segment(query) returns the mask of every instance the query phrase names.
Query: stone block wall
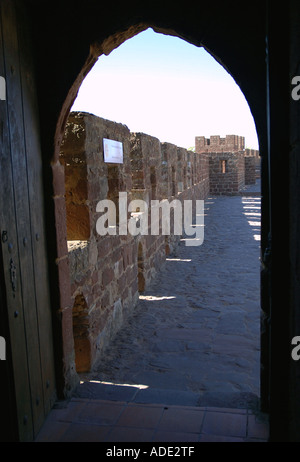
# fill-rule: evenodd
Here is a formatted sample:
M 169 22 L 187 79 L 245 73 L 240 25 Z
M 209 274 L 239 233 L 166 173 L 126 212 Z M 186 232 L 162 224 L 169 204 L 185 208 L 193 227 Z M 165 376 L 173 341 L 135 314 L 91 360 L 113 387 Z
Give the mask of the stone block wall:
M 138 286 L 140 292 L 144 291 L 156 274 L 165 259 L 165 237 L 161 235 L 155 236 L 151 235 L 151 225 L 150 208 L 152 200 L 160 200 L 164 197 L 162 185 L 162 163 L 161 144 L 158 139 L 149 135 L 142 133 L 131 133 L 130 139 L 131 143 L 130 158 L 133 182 L 131 194 L 132 200 L 142 200 L 146 202 L 148 208 L 146 212 L 141 210 L 136 212 L 143 213 L 143 217 L 140 215 L 136 215 L 137 219 L 142 219 L 147 214 L 148 231 L 146 235 L 139 234 L 137 238 L 138 244 Z
M 96 229 L 96 218 L 94 211 L 98 201 L 106 198 L 116 201 L 119 191 L 130 191 L 132 187 L 132 179 L 129 153 L 130 149 L 129 129 L 124 125 L 104 120 L 100 124 L 98 118 L 82 113 L 71 113 L 66 128 L 65 135 L 62 145 L 60 158 L 65 166 L 66 209 L 67 217 L 67 240 L 85 240 L 91 238 L 91 232 Z M 124 164 L 108 164 L 103 162 L 103 138 L 111 138 L 113 134 L 113 139 L 123 142 Z
M 249 158 L 250 157 L 254 159 L 255 169 L 255 177 L 256 179 L 260 178 L 261 168 L 261 161 L 260 157 L 259 152 L 258 150 L 250 149 L 246 148 L 248 149 L 245 149 L 245 158 Z M 250 169 L 253 167 L 250 167 L 251 163 L 249 163 L 249 167 Z
M 151 234 L 150 207 L 145 211 L 140 209 L 138 201 L 143 199 L 149 207 L 152 200 L 195 199 L 205 199 L 209 192 L 209 166 L 206 154 L 197 154 L 168 143 L 161 143 L 158 139 L 142 133 L 131 133 L 126 126 L 99 118 L 91 114 L 74 112 L 70 114 L 61 148 L 60 159 L 65 171 L 65 192 L 67 223 L 67 232 L 71 278 L 70 282 L 73 301 L 73 330 L 76 368 L 78 372 L 91 371 L 122 325 L 126 317 L 134 308 L 138 302 L 139 294 L 148 287 L 168 255 L 174 251 L 180 240 L 180 236 L 172 235 L 168 236 Z M 120 235 L 118 217 L 114 236 L 109 234 L 101 236 L 97 233 L 96 224 L 100 214 L 95 211 L 100 200 L 111 199 L 115 204 L 118 212 L 119 192 L 127 193 L 128 202 L 134 205 L 133 210 L 127 212 L 127 219 L 139 223 L 148 215 L 148 233 L 133 235 L 129 232 L 125 235 Z M 103 155 L 103 138 L 122 142 L 124 158 L 122 164 L 105 163 Z
M 196 152 L 221 152 L 242 151 L 245 149 L 245 138 L 241 136 L 235 135 L 226 135 L 226 138 L 221 138 L 218 134 L 209 138 L 205 138 L 204 136 L 195 136 L 195 148 Z
M 253 157 L 248 156 L 250 157 L 245 157 L 244 162 L 245 160 L 245 184 L 248 185 L 254 184 L 256 183 L 257 173 L 256 163 L 256 159 L 257 158 Z
M 245 185 L 245 165 L 243 153 L 222 152 L 224 153 L 210 153 L 209 160 L 210 193 L 217 195 L 237 195 Z
M 72 113 L 68 121 L 60 157 L 65 169 L 66 208 L 67 220 L 67 233 L 71 274 L 71 290 L 74 302 L 73 315 L 73 327 L 77 372 L 90 370 L 97 357 L 122 323 L 125 314 L 132 304 L 136 304 L 138 297 L 137 275 L 138 271 L 136 243 L 134 237 L 129 234 L 125 236 L 99 236 L 96 231 L 96 222 L 99 215 L 95 213 L 97 204 L 100 200 L 109 199 L 117 202 L 119 191 L 129 191 L 133 188 L 130 165 L 130 132 L 126 126 L 107 121 L 82 113 Z M 103 163 L 103 138 L 112 138 L 123 143 L 124 155 L 124 163 L 116 165 Z
M 233 195 L 237 194 L 247 185 L 256 184 L 256 179 L 260 177 L 260 162 L 259 151 L 251 149 L 245 149 L 245 138 L 237 135 L 226 135 L 226 137 L 214 136 L 207 138 L 200 136 L 195 137 L 196 152 L 207 155 L 209 159 L 209 167 L 210 193 L 218 195 Z
M 178 190 L 178 182 L 177 178 L 179 174 L 178 171 L 179 169 L 177 163 L 177 146 L 173 144 L 165 142 L 161 144 L 162 160 L 162 193 L 164 197 L 176 197 Z

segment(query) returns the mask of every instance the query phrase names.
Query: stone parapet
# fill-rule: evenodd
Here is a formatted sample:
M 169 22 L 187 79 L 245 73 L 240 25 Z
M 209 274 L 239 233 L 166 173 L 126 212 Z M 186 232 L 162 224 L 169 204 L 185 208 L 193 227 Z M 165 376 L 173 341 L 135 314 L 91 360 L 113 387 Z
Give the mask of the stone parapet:
M 180 242 L 180 236 L 174 234 L 174 227 L 171 220 L 171 235 L 152 235 L 150 207 L 152 200 L 205 199 L 209 193 L 209 166 L 206 154 L 198 154 L 168 143 L 161 143 L 157 138 L 141 133 L 131 133 L 126 126 L 100 118 L 88 113 L 74 112 L 69 116 L 61 149 L 60 160 L 65 172 L 65 195 L 67 222 L 68 254 L 71 276 L 70 284 L 73 303 L 73 328 L 76 368 L 78 372 L 91 371 L 128 316 L 133 311 L 138 302 L 139 296 L 148 286 L 164 263 L 166 256 L 173 252 Z M 126 219 L 140 223 L 147 216 L 148 222 L 147 233 L 120 235 L 119 193 L 127 193 L 127 202 L 135 205 L 133 210 L 126 210 Z M 115 235 L 97 233 L 97 221 L 100 215 L 97 211 L 97 203 L 107 199 L 115 203 L 116 217 Z M 121 142 L 123 150 L 123 161 L 119 163 L 104 162 L 104 139 Z M 141 199 L 149 208 L 145 211 L 139 209 Z
M 228 152 L 243 151 L 245 148 L 245 137 L 236 135 L 226 135 L 225 139 L 218 135 L 214 135 L 209 138 L 205 138 L 204 136 L 195 136 L 195 149 L 197 153 L 206 152 Z

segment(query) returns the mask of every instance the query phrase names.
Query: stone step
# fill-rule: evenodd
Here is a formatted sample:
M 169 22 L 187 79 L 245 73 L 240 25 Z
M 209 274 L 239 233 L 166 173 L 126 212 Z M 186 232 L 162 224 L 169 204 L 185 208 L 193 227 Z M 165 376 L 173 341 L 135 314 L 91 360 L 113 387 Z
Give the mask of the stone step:
M 80 384 L 76 389 L 73 395 L 74 398 L 93 399 L 112 401 L 129 402 L 140 404 L 156 404 L 184 406 L 211 407 L 243 409 L 259 410 L 259 397 L 252 393 L 246 392 L 203 392 L 197 393 L 173 389 L 153 388 L 131 384 L 110 384 L 105 382 L 93 381 L 88 381 Z

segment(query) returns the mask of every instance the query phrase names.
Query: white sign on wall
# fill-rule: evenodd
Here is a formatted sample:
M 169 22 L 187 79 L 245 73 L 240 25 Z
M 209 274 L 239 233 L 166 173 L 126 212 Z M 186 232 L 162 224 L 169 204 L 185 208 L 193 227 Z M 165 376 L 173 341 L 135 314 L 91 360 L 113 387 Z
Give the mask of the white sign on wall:
M 104 157 L 104 162 L 109 163 L 123 163 L 123 146 L 122 142 L 117 141 L 104 138 L 103 137 Z

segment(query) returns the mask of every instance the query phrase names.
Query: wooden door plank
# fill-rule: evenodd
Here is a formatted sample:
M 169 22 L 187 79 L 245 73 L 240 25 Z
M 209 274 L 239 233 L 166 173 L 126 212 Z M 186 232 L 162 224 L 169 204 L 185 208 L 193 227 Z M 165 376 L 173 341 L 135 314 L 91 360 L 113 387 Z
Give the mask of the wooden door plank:
M 2 20 L 4 51 L 4 63 L 6 70 L 7 103 L 9 127 L 11 157 L 14 191 L 15 213 L 18 242 L 20 272 L 27 353 L 27 364 L 29 375 L 31 398 L 31 404 L 34 433 L 40 428 L 44 418 L 44 414 L 39 404 L 43 395 L 43 390 L 41 372 L 41 361 L 39 347 L 38 325 L 33 266 L 30 218 L 30 207 L 28 191 L 28 180 L 23 120 L 22 93 L 20 74 L 18 42 L 16 31 L 15 2 L 10 0 L 2 0 Z
M 13 362 L 12 366 L 14 374 L 14 384 L 16 396 L 17 415 L 19 438 L 23 441 L 28 441 L 32 439 L 33 429 L 30 389 L 27 362 L 27 349 L 25 333 L 25 323 L 24 319 L 20 270 L 19 265 L 19 256 L 14 199 L 13 181 L 8 118 L 7 101 L 0 101 L 0 119 L 2 127 L 1 133 L 0 158 L 0 226 L 3 261 L 1 263 L 3 270 L 6 288 L 6 296 L 10 333 L 10 346 L 12 353 Z M 0 11 L 0 24 L 1 28 L 0 32 L 0 74 L 6 78 L 6 70 L 4 66 L 3 45 L 2 11 Z M 15 280 L 12 281 L 11 265 L 15 265 Z
M 39 135 L 40 131 L 39 125 L 34 66 L 31 50 L 30 33 L 25 27 L 26 21 L 18 28 L 20 48 L 19 46 L 21 74 L 25 143 L 27 163 L 31 225 L 31 233 L 36 298 L 39 334 L 39 342 L 43 388 L 43 402 L 46 416 L 54 403 L 56 396 L 52 326 L 52 318 L 48 278 L 46 245 L 45 238 L 45 216 L 42 180 L 43 176 L 41 151 Z M 18 13 L 24 18 L 26 12 L 19 9 Z

